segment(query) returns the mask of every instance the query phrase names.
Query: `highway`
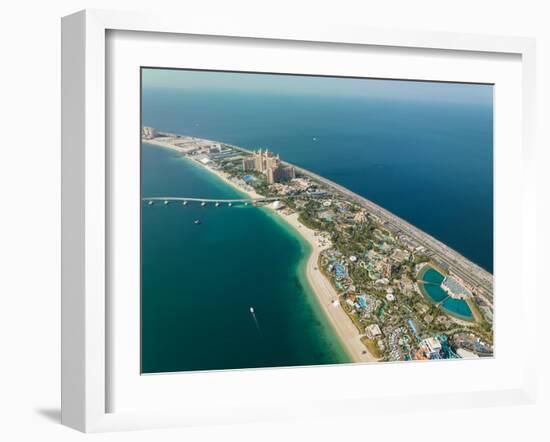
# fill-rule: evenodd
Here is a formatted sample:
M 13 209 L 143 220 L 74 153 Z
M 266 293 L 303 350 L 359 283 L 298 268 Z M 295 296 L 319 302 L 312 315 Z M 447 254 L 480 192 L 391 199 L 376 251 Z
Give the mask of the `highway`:
M 333 189 L 339 193 L 356 201 L 360 204 L 368 211 L 374 214 L 387 223 L 386 226 L 395 233 L 402 233 L 408 236 L 429 251 L 433 252 L 432 257 L 447 265 L 450 269 L 467 282 L 477 287 L 483 288 L 485 293 L 492 302 L 493 290 L 492 275 L 457 252 L 431 236 L 390 212 L 367 199 L 325 178 L 311 172 L 305 169 L 294 166 L 297 172 L 323 184 Z
M 294 167 L 297 173 L 307 177 L 358 203 L 369 212 L 377 216 L 384 224 L 386 228 L 396 234 L 404 234 L 413 240 L 419 245 L 425 247 L 430 257 L 437 263 L 442 264 L 472 286 L 483 289 L 482 297 L 492 306 L 493 300 L 493 275 L 483 269 L 443 243 L 404 220 L 373 202 L 328 179 L 288 162 L 280 161 L 285 165 Z M 193 138 L 200 141 L 221 144 L 247 154 L 254 154 L 252 150 L 217 141 Z M 287 198 L 264 198 L 263 201 L 269 201 Z M 212 200 L 196 199 L 200 201 L 224 202 L 221 200 Z M 237 202 L 254 202 L 254 200 L 231 200 Z M 191 199 L 179 198 L 183 201 Z M 170 198 L 163 198 L 169 201 Z M 173 134 L 169 135 L 178 136 Z
M 403 233 L 425 248 L 432 252 L 431 257 L 435 260 L 448 266 L 448 268 L 465 281 L 475 287 L 483 288 L 484 292 L 483 296 L 492 306 L 493 300 L 493 275 L 435 238 L 373 202 L 328 179 L 290 163 L 282 161 L 283 164 L 294 167 L 297 173 L 303 175 L 328 187 L 340 194 L 357 202 L 369 212 L 379 217 L 385 224 L 386 228 L 394 233 Z M 236 146 L 223 143 L 228 146 L 252 155 L 252 151 Z

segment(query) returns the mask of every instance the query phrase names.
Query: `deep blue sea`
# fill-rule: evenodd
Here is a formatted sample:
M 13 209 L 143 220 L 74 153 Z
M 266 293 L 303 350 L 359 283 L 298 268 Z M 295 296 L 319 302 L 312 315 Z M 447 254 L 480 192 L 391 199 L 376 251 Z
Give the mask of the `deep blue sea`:
M 320 174 L 372 200 L 440 240 L 489 271 L 493 271 L 493 128 L 492 105 L 465 100 L 447 102 L 440 100 L 359 97 L 289 93 L 249 92 L 224 90 L 144 88 L 142 96 L 142 123 L 166 131 L 213 139 L 250 148 L 270 148 L 284 159 Z

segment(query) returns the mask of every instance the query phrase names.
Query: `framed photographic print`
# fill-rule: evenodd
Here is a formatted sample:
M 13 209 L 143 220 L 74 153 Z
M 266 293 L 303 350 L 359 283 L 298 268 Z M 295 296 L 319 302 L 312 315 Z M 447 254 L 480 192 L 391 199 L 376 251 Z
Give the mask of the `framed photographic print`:
M 530 39 L 372 30 L 258 29 L 227 25 L 227 30 L 205 22 L 183 26 L 170 18 L 86 10 L 63 19 L 63 423 L 84 431 L 246 421 L 303 416 L 402 410 L 412 405 L 436 408 L 530 402 L 534 377 L 534 363 L 518 356 L 518 347 L 527 351 L 535 325 L 524 314 L 536 291 L 525 269 L 536 258 L 526 250 L 534 245 L 529 193 L 534 184 L 526 174 L 532 147 L 533 43 Z M 518 176 L 523 186 L 508 177 Z

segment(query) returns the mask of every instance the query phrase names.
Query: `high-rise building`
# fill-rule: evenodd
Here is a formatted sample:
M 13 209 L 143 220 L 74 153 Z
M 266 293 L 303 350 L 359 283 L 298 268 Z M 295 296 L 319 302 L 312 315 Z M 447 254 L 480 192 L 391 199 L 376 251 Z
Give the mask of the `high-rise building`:
M 279 160 L 278 155 L 276 158 L 273 153 L 268 150 L 262 151 L 260 148 L 253 156 L 255 164 L 254 169 L 259 172 L 266 173 L 269 168 L 274 167 Z
M 155 128 L 146 126 L 142 128 L 142 137 L 146 139 L 151 139 L 155 138 L 158 134 L 157 130 Z
M 265 157 L 265 169 L 266 171 L 270 169 L 278 167 L 280 163 L 280 159 L 278 154 L 276 157 L 272 154 Z
M 253 157 L 247 157 L 242 160 L 243 171 L 252 171 L 256 170 L 255 167 L 255 158 Z
M 275 155 L 267 149 L 263 151 L 260 149 L 250 157 L 243 159 L 243 171 L 257 171 L 265 174 L 269 184 L 285 181 L 295 178 L 295 169 L 291 166 L 286 166 L 282 165 L 279 155 Z
M 262 172 L 264 171 L 263 162 L 263 155 L 261 150 L 260 148 L 256 154 L 254 154 L 255 167 L 255 171 Z
M 288 181 L 295 178 L 295 171 L 294 167 L 290 166 L 285 166 L 279 163 L 276 166 L 272 167 L 267 170 L 267 183 L 272 184 L 278 182 Z
M 268 184 L 272 184 L 275 183 L 274 169 L 272 168 L 271 168 L 267 170 L 266 174 L 267 178 L 267 182 Z

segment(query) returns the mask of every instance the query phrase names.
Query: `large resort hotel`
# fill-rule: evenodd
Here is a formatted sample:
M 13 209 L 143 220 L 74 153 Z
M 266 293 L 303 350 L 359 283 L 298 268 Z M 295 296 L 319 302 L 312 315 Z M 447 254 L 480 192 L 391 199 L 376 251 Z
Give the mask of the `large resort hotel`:
M 286 166 L 282 164 L 279 155 L 275 155 L 267 149 L 263 151 L 260 149 L 249 157 L 242 160 L 243 171 L 253 171 L 260 172 L 266 175 L 267 184 L 272 184 L 279 182 L 288 181 L 296 177 L 294 166 Z
M 306 274 L 313 293 L 352 361 L 363 362 L 488 357 L 493 355 L 493 333 L 492 276 L 446 246 L 371 202 L 325 178 L 281 160 L 280 156 L 266 149 L 251 150 L 217 141 L 165 133 L 146 127 L 142 133 L 143 141 L 175 150 L 188 159 L 196 162 L 246 194 L 249 199 L 237 200 L 243 205 L 272 208 L 311 244 L 312 250 L 306 269 Z M 148 204 L 160 198 L 145 197 Z

